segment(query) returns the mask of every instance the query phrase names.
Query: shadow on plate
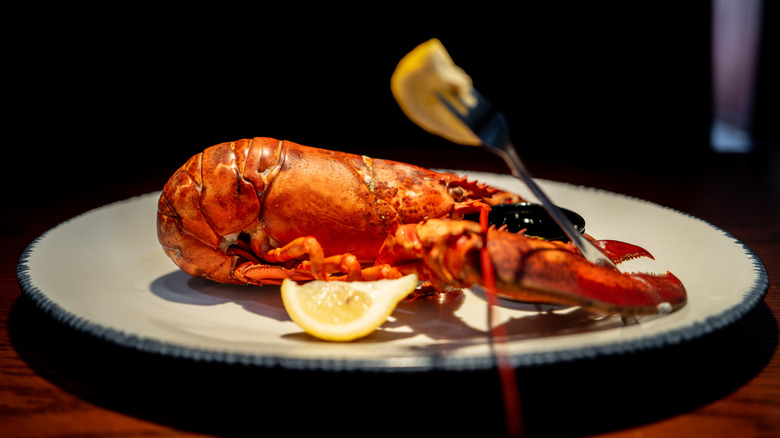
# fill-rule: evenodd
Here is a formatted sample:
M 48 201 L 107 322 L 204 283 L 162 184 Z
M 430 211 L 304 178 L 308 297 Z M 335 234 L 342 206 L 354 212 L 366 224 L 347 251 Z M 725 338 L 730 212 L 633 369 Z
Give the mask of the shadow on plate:
M 180 270 L 177 270 L 159 277 L 150 284 L 149 289 L 155 295 L 167 301 L 194 306 L 215 306 L 230 303 L 238 304 L 246 311 L 260 316 L 272 318 L 281 321 L 289 321 L 281 299 L 278 286 L 251 286 L 224 284 L 200 278 L 193 277 Z
M 412 301 L 401 302 L 387 322 L 372 334 L 355 342 L 362 343 L 391 342 L 419 335 L 423 335 L 434 341 L 442 342 L 434 347 L 437 352 L 456 349 L 486 341 L 488 334 L 484 327 L 476 327 L 457 314 L 467 298 L 485 303 L 485 315 L 487 311 L 487 303 L 484 297 L 471 291 L 465 291 L 433 296 Z M 214 306 L 230 303 L 236 304 L 248 312 L 279 321 L 289 321 L 277 286 L 250 286 L 223 284 L 191 276 L 181 271 L 173 271 L 154 280 L 150 285 L 150 291 L 159 297 L 171 302 L 197 306 Z M 619 317 L 604 317 L 582 309 L 557 306 L 545 306 L 501 300 L 502 307 L 516 311 L 514 315 L 501 324 L 513 341 L 611 329 L 625 325 Z M 323 342 L 297 331 L 282 338 L 302 342 Z

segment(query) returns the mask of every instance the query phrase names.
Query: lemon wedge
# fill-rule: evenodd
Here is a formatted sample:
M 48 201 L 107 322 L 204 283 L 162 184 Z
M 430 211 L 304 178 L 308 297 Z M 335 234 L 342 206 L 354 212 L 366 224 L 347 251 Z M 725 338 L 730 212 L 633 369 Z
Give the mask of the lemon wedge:
M 368 335 L 381 325 L 394 310 L 399 302 L 411 293 L 418 285 L 418 274 L 411 274 L 400 278 L 371 281 L 344 282 L 340 281 L 313 281 L 300 285 L 294 281 L 285 278 L 281 286 L 281 293 L 284 306 L 292 320 L 307 333 L 320 339 L 334 341 L 351 341 Z
M 407 117 L 427 131 L 457 143 L 469 145 L 479 145 L 480 141 L 472 131 L 456 117 L 437 99 L 436 92 L 440 93 L 459 109 L 466 111 L 454 96 L 470 108 L 476 105 L 476 98 L 472 95 L 473 86 L 471 77 L 455 64 L 441 42 L 435 38 L 419 45 L 401 59 L 391 77 L 391 90 L 394 97 Z

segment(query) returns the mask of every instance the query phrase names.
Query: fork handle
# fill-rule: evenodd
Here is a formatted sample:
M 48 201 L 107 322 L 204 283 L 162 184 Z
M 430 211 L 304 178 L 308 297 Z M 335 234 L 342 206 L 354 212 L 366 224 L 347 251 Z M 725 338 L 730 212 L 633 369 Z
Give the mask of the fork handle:
M 507 147 L 503 149 L 496 148 L 492 150 L 502 157 L 512 171 L 512 175 L 522 180 L 539 200 L 545 209 L 588 261 L 603 266 L 617 269 L 614 263 L 610 260 L 594 245 L 577 231 L 575 227 L 572 223 L 557 206 L 549 198 L 546 194 L 536 183 L 527 170 L 517 154 L 513 146 L 507 143 Z

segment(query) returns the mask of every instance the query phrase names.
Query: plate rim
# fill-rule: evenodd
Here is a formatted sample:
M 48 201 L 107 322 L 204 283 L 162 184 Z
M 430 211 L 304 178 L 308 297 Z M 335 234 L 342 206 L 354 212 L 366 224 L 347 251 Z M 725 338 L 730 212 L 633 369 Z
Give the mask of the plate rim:
M 185 346 L 128 333 L 90 321 L 63 308 L 35 285 L 30 275 L 29 259 L 38 244 L 56 229 L 92 213 L 160 193 L 156 191 L 115 201 L 89 210 L 61 222 L 41 234 L 25 248 L 17 263 L 17 279 L 22 291 L 41 310 L 55 321 L 91 337 L 126 348 L 152 354 L 181 359 L 237 365 L 249 365 L 267 368 L 276 367 L 293 370 L 344 371 L 358 370 L 403 372 L 484 370 L 495 367 L 495 358 L 490 355 L 474 357 L 442 357 L 434 355 L 409 357 L 353 358 L 302 358 L 246 353 Z M 754 277 L 753 283 L 737 304 L 718 314 L 708 316 L 704 320 L 645 338 L 619 341 L 601 345 L 568 348 L 560 350 L 522 353 L 513 354 L 509 359 L 514 368 L 547 365 L 660 349 L 690 341 L 731 325 L 742 318 L 764 298 L 768 290 L 769 279 L 766 267 L 754 251 L 727 231 L 693 215 L 633 196 L 581 185 L 542 179 L 537 180 L 581 190 L 588 190 L 648 204 L 697 221 L 720 233 L 742 249 L 752 264 Z M 470 176 L 493 173 L 457 170 Z

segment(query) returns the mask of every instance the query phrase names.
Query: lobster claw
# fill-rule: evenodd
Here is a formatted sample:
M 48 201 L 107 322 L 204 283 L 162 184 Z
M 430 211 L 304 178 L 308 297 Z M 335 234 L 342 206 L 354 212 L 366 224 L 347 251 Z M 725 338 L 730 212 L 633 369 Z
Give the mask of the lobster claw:
M 597 265 L 588 261 L 570 244 L 554 241 L 546 241 L 490 227 L 486 234 L 476 222 L 441 219 L 432 219 L 421 223 L 400 226 L 386 241 L 377 259 L 377 264 L 386 263 L 400 269 L 419 273 L 422 280 L 430 281 L 435 288 L 445 291 L 449 287 L 467 287 L 479 283 L 503 298 L 526 302 L 580 306 L 602 314 L 619 314 L 625 316 L 666 313 L 676 310 L 685 304 L 687 297 L 685 289 L 679 279 L 672 274 L 623 273 L 616 268 Z M 595 245 L 616 263 L 639 257 L 652 257 L 646 250 L 635 245 L 616 241 L 594 241 Z
M 645 257 L 655 260 L 651 253 L 639 246 L 625 242 L 612 240 L 597 240 L 589 239 L 597 248 L 615 264 L 619 264 L 633 259 Z
M 499 296 L 520 301 L 580 306 L 604 314 L 620 314 L 624 316 L 669 313 L 683 306 L 687 299 L 687 294 L 681 281 L 669 271 L 664 274 L 636 273 L 623 273 L 614 268 L 600 266 L 589 262 L 569 245 L 526 238 L 516 234 L 490 230 L 488 236 L 488 247 L 494 267 L 496 284 Z M 638 246 L 623 242 L 608 240 L 595 240 L 594 244 L 616 264 L 640 257 L 654 258 L 649 252 Z M 508 256 L 513 251 L 515 256 Z

